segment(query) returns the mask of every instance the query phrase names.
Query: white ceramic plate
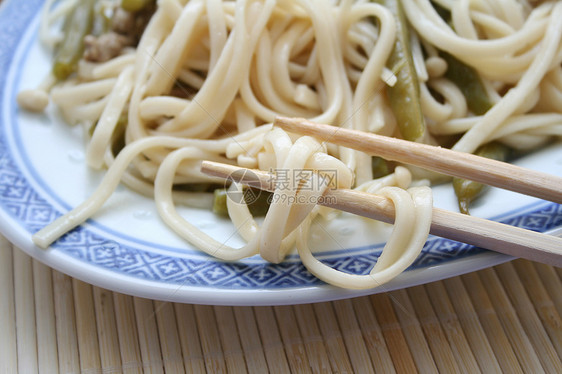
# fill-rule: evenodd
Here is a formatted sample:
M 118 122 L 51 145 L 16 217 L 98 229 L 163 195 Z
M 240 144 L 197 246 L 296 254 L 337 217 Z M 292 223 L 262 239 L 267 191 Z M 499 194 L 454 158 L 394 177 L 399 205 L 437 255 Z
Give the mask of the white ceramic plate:
M 376 289 L 358 292 L 327 286 L 310 275 L 294 254 L 280 265 L 269 264 L 257 257 L 234 263 L 224 263 L 202 254 L 179 239 L 160 222 L 152 201 L 120 187 L 99 213 L 85 224 L 63 237 L 46 251 L 32 245 L 31 234 L 78 204 L 95 189 L 102 175 L 88 169 L 84 161 L 82 134 L 80 128 L 71 128 L 56 116 L 54 108 L 40 115 L 23 112 L 16 105 L 15 98 L 20 89 L 36 87 L 50 67 L 50 56 L 37 42 L 38 13 L 43 0 L 4 0 L 0 9 L 0 230 L 9 240 L 35 258 L 65 273 L 96 285 L 124 293 L 163 300 L 208 304 L 239 305 L 269 305 L 325 301 L 395 289 L 428 282 L 491 266 L 510 259 L 510 257 L 431 236 L 413 267 L 394 280 Z M 340 220 L 317 226 L 312 235 L 319 256 L 334 267 L 354 273 L 365 273 L 376 260 L 383 245 L 377 225 L 355 217 L 347 216 Z M 472 214 L 539 231 L 547 231 L 562 225 L 562 209 L 559 205 L 504 191 L 493 189 L 473 210 Z M 233 245 L 241 243 L 231 224 L 207 211 L 184 209 L 182 214 L 212 235 Z M 557 145 L 520 160 L 522 166 L 562 175 L 562 147 Z M 435 188 L 435 205 L 447 209 L 457 209 L 451 186 L 446 185 Z

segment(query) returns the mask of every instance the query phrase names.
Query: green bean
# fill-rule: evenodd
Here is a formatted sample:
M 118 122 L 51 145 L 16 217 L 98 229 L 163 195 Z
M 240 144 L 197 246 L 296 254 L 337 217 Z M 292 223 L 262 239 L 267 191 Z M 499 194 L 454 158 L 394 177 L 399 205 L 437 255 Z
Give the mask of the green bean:
M 396 118 L 399 129 L 404 139 L 415 141 L 420 139 L 425 134 L 425 123 L 421 108 L 419 86 L 417 75 L 412 56 L 409 39 L 409 27 L 399 0 L 376 0 L 376 2 L 383 5 L 392 12 L 396 20 L 397 32 L 394 48 L 387 62 L 387 67 L 397 76 L 397 81 L 393 87 L 387 87 L 387 92 L 391 107 Z
M 121 7 L 125 10 L 131 12 L 137 12 L 144 9 L 144 8 L 150 4 L 153 0 L 122 0 L 121 3 Z
M 65 21 L 64 28 L 64 38 L 57 50 L 53 67 L 53 73 L 56 78 L 60 80 L 64 80 L 76 70 L 78 62 L 82 56 L 84 48 L 83 38 L 90 32 L 93 23 L 95 0 L 86 0 L 78 3 L 73 10 L 68 16 Z
M 470 204 L 475 200 L 482 194 L 485 189 L 485 185 L 479 183 L 464 179 L 460 178 L 453 178 L 453 185 L 455 193 L 457 197 L 458 204 L 460 212 L 466 214 L 470 214 L 469 211 Z
M 469 205 L 483 194 L 487 186 L 483 184 L 476 182 L 460 178 L 453 178 L 453 185 L 455 193 L 456 194 L 460 211 L 465 214 L 469 214 Z M 484 157 L 500 161 L 506 161 L 512 153 L 510 148 L 498 142 L 490 142 L 478 148 L 475 154 Z
M 448 67 L 446 72 L 445 77 L 455 84 L 462 92 L 466 99 L 468 108 L 476 115 L 481 115 L 487 112 L 493 105 L 489 97 L 477 71 L 471 67 L 465 64 L 448 53 L 442 51 L 440 55 L 447 63 Z
M 456 58 L 447 52 L 441 51 L 440 55 L 446 62 L 448 67 L 446 72 L 445 77 L 455 84 L 462 92 L 466 99 L 468 108 L 476 115 L 481 115 L 487 112 L 493 105 L 489 97 L 477 71 Z M 453 28 L 450 11 L 435 3 L 432 4 L 442 19 L 446 22 Z

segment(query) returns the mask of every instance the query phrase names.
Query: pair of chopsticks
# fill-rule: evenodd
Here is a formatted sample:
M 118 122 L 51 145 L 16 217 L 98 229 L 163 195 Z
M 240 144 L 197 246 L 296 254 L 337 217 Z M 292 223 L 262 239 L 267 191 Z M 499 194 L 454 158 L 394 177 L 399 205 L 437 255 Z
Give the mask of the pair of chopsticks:
M 477 156 L 428 145 L 327 125 L 314 123 L 304 119 L 278 117 L 273 124 L 289 132 L 312 136 L 317 139 L 341 145 L 389 160 L 417 166 L 444 174 L 467 179 L 562 204 L 562 178 L 510 164 Z M 442 237 L 462 242 L 509 255 L 557 266 L 562 266 L 562 238 L 536 232 L 460 213 L 434 208 L 430 233 Z M 375 195 L 348 189 L 332 189 L 324 193 L 328 198 L 322 200 L 326 206 L 388 223 L 394 222 L 394 206 L 390 200 Z M 256 177 L 248 180 L 246 169 L 235 166 L 206 161 L 202 165 L 202 172 L 211 175 L 234 180 L 250 186 L 273 192 L 272 175 L 266 172 L 253 170 L 251 175 Z

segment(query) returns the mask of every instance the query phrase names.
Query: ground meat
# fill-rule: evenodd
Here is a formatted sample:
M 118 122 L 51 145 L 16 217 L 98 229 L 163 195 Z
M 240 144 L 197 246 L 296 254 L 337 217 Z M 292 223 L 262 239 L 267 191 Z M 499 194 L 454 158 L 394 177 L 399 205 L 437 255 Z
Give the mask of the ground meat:
M 123 48 L 132 44 L 131 40 L 129 37 L 113 32 L 108 32 L 97 37 L 89 35 L 84 38 L 85 49 L 84 56 L 83 56 L 85 60 L 93 62 L 102 62 L 107 61 L 119 55 Z
M 136 28 L 135 26 L 136 22 L 135 18 L 135 14 L 127 11 L 119 7 L 115 11 L 112 20 L 112 30 L 117 33 L 124 35 L 128 35 Z
M 134 14 L 134 25 L 129 31 L 128 35 L 135 39 L 137 44 L 140 39 L 145 29 L 156 10 L 156 2 L 153 2 L 147 6 L 142 10 Z
M 130 46 L 136 46 L 144 30 L 155 10 L 155 5 L 153 4 L 142 11 L 135 13 L 128 12 L 119 7 L 115 9 L 111 22 L 111 31 L 98 36 L 89 35 L 84 38 L 85 49 L 83 57 L 86 61 L 95 62 L 104 62 L 119 55 L 123 48 Z

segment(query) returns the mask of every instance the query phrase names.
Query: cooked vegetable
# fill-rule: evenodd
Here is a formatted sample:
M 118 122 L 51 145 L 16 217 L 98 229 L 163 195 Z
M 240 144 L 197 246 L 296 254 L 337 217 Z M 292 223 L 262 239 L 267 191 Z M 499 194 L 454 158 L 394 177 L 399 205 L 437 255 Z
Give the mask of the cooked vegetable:
M 458 87 L 466 98 L 468 108 L 476 115 L 481 115 L 487 112 L 493 105 L 485 89 L 478 72 L 471 67 L 465 64 L 451 55 L 445 52 L 441 52 L 440 55 L 447 63 L 448 67 L 445 76 Z
M 269 208 L 271 201 L 272 193 L 249 187 L 244 187 L 243 192 L 244 199 L 248 205 L 251 214 L 256 217 L 265 216 Z M 228 192 L 226 189 L 215 189 L 214 194 L 213 213 L 223 216 L 228 216 L 228 210 L 227 206 Z
M 137 12 L 144 9 L 146 7 L 151 3 L 154 1 L 152 0 L 122 0 L 121 3 L 121 7 L 125 10 L 131 12 Z
M 83 38 L 89 34 L 92 28 L 95 10 L 94 11 L 96 0 L 85 0 L 76 5 L 65 21 L 64 28 L 64 38 L 56 53 L 53 69 L 53 73 L 56 78 L 60 80 L 64 80 L 76 70 L 78 62 L 82 56 L 84 48 Z
M 425 123 L 421 108 L 418 80 L 410 48 L 408 23 L 405 17 L 400 1 L 396 0 L 375 0 L 390 10 L 395 16 L 397 28 L 397 34 L 394 48 L 387 62 L 387 67 L 397 76 L 397 81 L 393 87 L 387 87 L 387 92 L 392 110 L 396 118 L 401 133 L 404 139 L 414 141 L 418 140 L 425 134 Z
M 372 165 L 373 179 L 380 178 L 390 174 L 389 166 L 388 165 L 387 161 L 380 157 L 372 157 L 372 161 L 371 163 Z
M 453 178 L 453 185 L 455 193 L 457 197 L 460 211 L 465 214 L 469 214 L 469 207 L 471 203 L 479 197 L 486 188 L 486 185 L 476 182 L 460 178 Z M 480 147 L 475 153 L 476 155 L 500 161 L 506 161 L 509 157 L 511 153 L 511 149 L 503 144 L 496 142 L 491 142 Z
M 94 9 L 94 14 L 93 21 L 91 29 L 90 34 L 94 36 L 98 36 L 103 34 L 107 32 L 111 29 L 111 18 L 109 15 L 113 13 L 107 12 L 108 8 L 107 5 L 101 2 L 96 2 Z
M 215 189 L 214 193 L 213 212 L 218 215 L 227 217 L 228 215 L 227 200 L 227 190 L 225 189 Z
M 265 216 L 268 210 L 271 203 L 273 194 L 270 192 L 257 189 L 253 188 L 246 188 L 244 191 L 245 201 L 247 201 L 250 212 L 253 216 L 258 217 Z
M 447 63 L 447 70 L 444 76 L 455 84 L 461 90 L 467 101 L 468 108 L 476 115 L 481 115 L 487 112 L 493 105 L 485 89 L 481 79 L 477 71 L 456 58 L 447 52 L 441 51 L 440 55 Z M 432 1 L 434 7 L 443 20 L 447 22 L 452 29 L 454 29 L 451 19 L 451 12 Z

